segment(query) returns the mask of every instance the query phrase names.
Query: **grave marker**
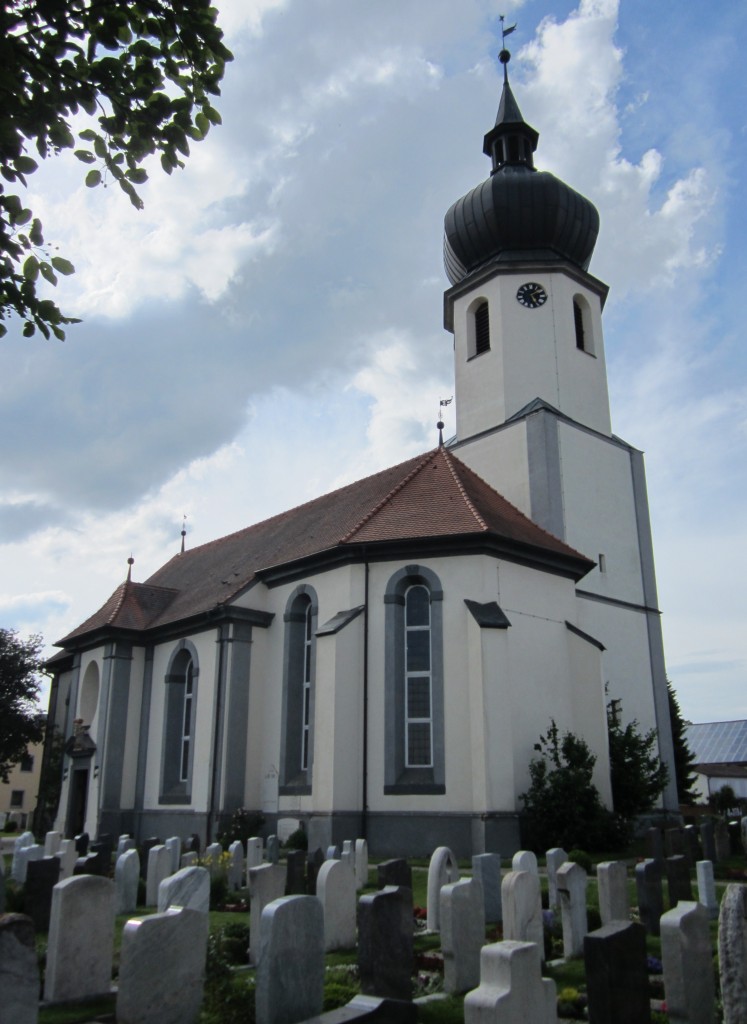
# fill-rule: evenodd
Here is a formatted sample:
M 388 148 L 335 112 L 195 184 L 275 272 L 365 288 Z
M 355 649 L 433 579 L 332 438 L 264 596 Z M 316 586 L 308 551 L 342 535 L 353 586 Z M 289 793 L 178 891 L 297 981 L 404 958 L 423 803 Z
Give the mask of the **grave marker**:
M 146 886 L 146 906 L 152 907 L 158 904 L 158 894 L 160 883 L 169 876 L 171 865 L 171 854 L 164 844 L 149 848 L 148 855 L 148 860 Z
M 708 917 L 705 908 L 698 903 L 681 901 L 676 908 L 665 913 L 661 919 L 661 946 L 664 982 L 667 1010 L 670 1020 L 683 1024 L 713 1024 L 715 1016 L 715 994 Z
M 635 876 L 640 921 L 649 935 L 659 936 L 659 924 L 663 909 L 662 873 L 659 862 L 655 860 L 650 859 L 636 865 Z
M 33 924 L 27 916 L 18 914 L 7 914 L 0 917 L 0 993 L 0 1024 L 37 1024 L 39 999 L 39 972 Z
M 24 892 L 24 912 L 33 920 L 36 931 L 43 932 L 48 932 L 49 928 L 53 888 L 59 882 L 60 862 L 56 857 L 50 856 L 28 862 L 27 868 L 26 881 Z
M 540 957 L 544 960 L 544 937 L 539 876 L 527 871 L 516 872 L 511 870 L 504 876 L 502 884 L 503 927 L 504 939 L 520 942 L 535 942 L 540 950 Z
M 133 848 L 125 851 L 118 857 L 115 865 L 116 913 L 121 914 L 133 913 L 136 909 L 140 876 L 140 869 L 139 856 L 137 850 Z
M 557 887 L 557 871 L 568 859 L 568 853 L 562 848 L 552 848 L 546 852 L 546 860 L 548 883 L 548 899 L 550 910 L 559 906 L 559 899 Z
M 442 887 L 440 897 L 441 944 L 444 960 L 444 991 L 448 993 L 464 993 L 480 984 L 480 952 L 485 940 L 485 924 L 484 901 L 481 882 L 473 877 Z
M 210 875 L 207 868 L 196 866 L 182 869 L 161 881 L 158 890 L 158 912 L 161 913 L 172 907 L 188 908 L 208 915 L 210 903 Z
M 363 895 L 358 902 L 358 957 L 362 994 L 379 996 L 387 998 L 408 1000 L 412 998 L 413 941 L 413 906 L 411 890 L 401 887 L 388 887 L 376 893 Z
M 53 892 L 44 987 L 44 998 L 50 1001 L 78 1000 L 110 992 L 114 936 L 114 921 L 116 905 L 116 886 L 112 880 L 87 874 L 70 878 L 56 885 Z
M 285 895 L 286 875 L 285 865 L 268 863 L 249 870 L 248 884 L 250 896 L 250 947 L 249 951 L 250 963 L 256 964 L 259 956 L 260 940 L 260 924 L 262 912 L 265 906 Z
M 586 972 L 589 1020 L 606 1024 L 651 1024 L 644 928 L 635 922 L 614 922 L 586 935 L 584 942 L 584 956 Z
M 480 881 L 483 897 L 485 923 L 501 923 L 503 918 L 501 891 L 502 880 L 500 855 L 496 853 L 483 853 L 472 856 L 472 862 L 473 878 Z
M 427 929 L 433 931 L 440 931 L 440 891 L 443 885 L 459 881 L 459 871 L 456 859 L 449 847 L 441 846 L 436 849 L 432 855 L 429 863 L 427 887 Z
M 603 925 L 616 921 L 629 921 L 630 915 L 629 894 L 627 880 L 627 868 L 623 861 L 602 862 L 597 865 L 597 873 L 599 908 L 601 920 Z
M 256 1012 L 257 1024 L 295 1024 L 317 1016 L 321 1013 L 323 1001 L 324 965 L 324 927 L 322 906 L 316 897 L 299 895 L 283 897 L 268 904 L 262 912 L 260 927 L 260 953 L 256 976 Z
M 508 940 L 484 946 L 481 952 L 480 986 L 467 994 L 464 1001 L 464 1024 L 556 1024 L 556 986 L 552 980 L 542 978 L 540 952 L 537 944 Z
M 745 1011 L 747 1004 L 747 885 L 729 884 L 726 888 L 721 903 L 718 928 L 718 944 L 721 990 L 724 1024 L 743 1024 Z
M 719 905 L 716 892 L 713 865 L 711 861 L 704 860 L 696 862 L 696 871 L 699 903 L 705 907 L 709 919 L 714 920 L 718 918 L 719 912 Z
M 324 918 L 324 948 L 326 952 L 338 949 L 353 949 L 356 943 L 356 914 L 357 900 L 355 876 L 349 865 L 339 860 L 326 860 L 320 867 L 316 882 L 316 894 L 322 905 Z

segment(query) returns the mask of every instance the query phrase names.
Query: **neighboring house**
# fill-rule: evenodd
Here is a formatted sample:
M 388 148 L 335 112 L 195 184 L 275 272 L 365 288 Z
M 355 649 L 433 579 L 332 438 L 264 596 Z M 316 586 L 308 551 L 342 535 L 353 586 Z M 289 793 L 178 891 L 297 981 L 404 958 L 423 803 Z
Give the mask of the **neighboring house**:
M 36 806 L 40 785 L 43 751 L 43 743 L 30 746 L 21 761 L 10 770 L 8 783 L 0 782 L 0 829 L 9 821 L 17 823 L 19 831 L 31 826 L 31 818 Z
M 724 786 L 731 786 L 738 800 L 747 800 L 747 719 L 722 722 L 690 724 L 686 729 L 686 740 L 694 759 L 693 770 L 697 776 L 694 789 L 704 802 Z
M 595 780 L 605 802 L 611 800 L 604 692 L 622 701 L 622 716 L 658 730 L 660 756 L 672 766 L 672 742 L 642 455 L 611 432 L 601 314 L 608 288 L 587 272 L 599 226 L 594 205 L 532 162 L 538 135 L 523 119 L 506 80 L 495 125 L 483 142 L 494 172 L 446 213 L 445 261 L 451 284 L 445 295 L 445 324 L 453 335 L 457 435 L 447 444 L 236 533 L 177 554 L 144 583 L 127 578 L 99 610 L 58 643 L 64 651 L 54 659 L 50 713 L 68 738 L 58 826 L 68 834 L 78 831 L 212 837 L 236 807 L 262 812 L 272 832 L 283 818 L 304 822 L 313 847 L 364 835 L 376 855 L 426 854 L 443 842 L 462 856 L 487 849 L 509 854 L 520 845 L 519 817 L 535 743 L 552 723 L 583 736 L 597 757 Z M 676 793 L 670 785 L 663 804 L 676 811 Z

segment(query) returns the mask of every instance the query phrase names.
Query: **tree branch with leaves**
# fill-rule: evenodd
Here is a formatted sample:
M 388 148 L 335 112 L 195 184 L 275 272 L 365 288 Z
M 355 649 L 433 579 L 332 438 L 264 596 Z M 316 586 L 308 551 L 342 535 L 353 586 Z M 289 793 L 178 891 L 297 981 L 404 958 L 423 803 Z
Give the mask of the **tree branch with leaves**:
M 0 781 L 8 783 L 10 769 L 20 761 L 30 745 L 41 742 L 44 735 L 45 716 L 37 702 L 40 689 L 40 678 L 42 671 L 41 651 L 43 644 L 40 636 L 33 636 L 23 641 L 14 630 L 0 629 Z
M 0 10 L 0 196 L 0 337 L 6 333 L 5 319 L 16 314 L 24 320 L 23 335 L 30 336 L 38 330 L 46 337 L 65 338 L 63 326 L 80 321 L 62 313 L 53 301 L 38 294 L 41 280 L 56 286 L 59 276 L 75 272 L 70 261 L 54 253 L 44 237 L 43 226 L 25 200 L 29 177 L 38 169 L 39 161 L 69 148 L 86 167 L 85 184 L 89 187 L 115 181 L 138 210 L 144 205 L 136 189 L 149 177 L 143 163 L 156 154 L 166 174 L 184 166 L 192 142 L 201 141 L 222 118 L 212 105 L 231 54 L 224 44 L 210 0 L 189 0 L 176 4 L 162 0 L 8 0 Z

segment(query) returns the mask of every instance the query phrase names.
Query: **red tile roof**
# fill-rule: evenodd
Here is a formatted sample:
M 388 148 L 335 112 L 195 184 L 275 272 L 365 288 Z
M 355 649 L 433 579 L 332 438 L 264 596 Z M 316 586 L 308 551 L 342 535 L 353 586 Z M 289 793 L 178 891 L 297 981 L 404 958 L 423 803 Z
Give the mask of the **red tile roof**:
M 439 448 L 363 479 L 245 529 L 176 555 L 141 585 L 128 581 L 121 585 L 99 611 L 61 641 L 63 645 L 106 626 L 137 630 L 171 624 L 227 603 L 258 578 L 260 572 L 323 553 L 344 552 L 346 547 L 441 538 L 496 538 L 526 555 L 527 551 L 545 552 L 566 563 L 578 579 L 594 564 L 529 519 L 445 448 Z

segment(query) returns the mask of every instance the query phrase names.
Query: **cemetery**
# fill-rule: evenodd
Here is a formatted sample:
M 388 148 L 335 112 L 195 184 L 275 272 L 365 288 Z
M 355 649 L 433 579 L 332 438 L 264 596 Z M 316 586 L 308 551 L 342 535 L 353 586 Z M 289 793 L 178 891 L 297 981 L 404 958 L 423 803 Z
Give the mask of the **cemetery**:
M 587 853 L 553 848 L 540 855 L 521 849 L 511 859 L 489 852 L 459 861 L 447 846 L 436 847 L 430 859 L 370 861 L 365 838 L 325 849 L 306 850 L 300 829 L 283 844 L 274 836 L 200 846 L 199 837 L 152 837 L 137 845 L 131 836 L 66 839 L 52 831 L 39 843 L 29 831 L 6 841 L 0 859 L 0 1024 L 214 1024 L 366 1021 L 485 1024 L 543 1024 L 563 1020 L 610 1024 L 741 1024 L 747 1017 L 747 818 L 731 823 L 707 818 L 698 826 L 650 827 L 636 857 L 592 861 Z

